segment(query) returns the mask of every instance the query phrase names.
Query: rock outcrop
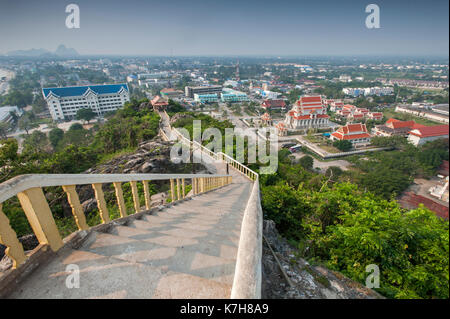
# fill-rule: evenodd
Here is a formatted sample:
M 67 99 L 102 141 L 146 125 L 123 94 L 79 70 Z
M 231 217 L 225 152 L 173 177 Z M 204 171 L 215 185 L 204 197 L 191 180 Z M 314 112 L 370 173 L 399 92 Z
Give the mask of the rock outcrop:
M 134 173 L 138 174 L 145 173 L 157 174 L 180 173 L 201 173 L 207 171 L 203 165 L 196 163 L 183 163 L 175 164 L 170 159 L 170 151 L 173 143 L 164 141 L 159 138 L 154 139 L 140 143 L 136 152 L 115 157 L 107 162 L 98 165 L 89 169 L 83 173 L 92 174 L 130 174 Z M 76 188 L 85 213 L 88 213 L 97 208 L 97 204 L 94 197 L 94 193 L 92 187 L 88 185 L 81 185 Z M 66 199 L 63 198 L 62 206 L 66 215 L 71 216 L 71 209 Z M 104 191 L 107 192 L 111 185 L 105 184 L 103 186 Z M 155 181 L 154 184 L 161 185 L 168 181 L 160 182 Z

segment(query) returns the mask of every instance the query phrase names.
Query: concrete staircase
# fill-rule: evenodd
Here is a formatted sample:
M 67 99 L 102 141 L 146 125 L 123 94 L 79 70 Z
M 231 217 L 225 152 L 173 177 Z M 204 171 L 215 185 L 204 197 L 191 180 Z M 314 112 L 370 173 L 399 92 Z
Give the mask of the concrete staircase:
M 196 196 L 172 206 L 147 211 L 140 219 L 131 219 L 122 225 L 113 223 L 106 232 L 92 231 L 77 248 L 66 247 L 58 251 L 55 258 L 42 265 L 15 289 L 9 298 L 229 298 L 233 282 L 242 220 L 246 206 L 252 190 L 252 182 L 234 171 L 233 183 L 216 190 Z M 66 281 L 70 281 L 71 272 L 66 267 L 72 264 L 76 265 L 80 271 L 79 288 L 67 288 Z

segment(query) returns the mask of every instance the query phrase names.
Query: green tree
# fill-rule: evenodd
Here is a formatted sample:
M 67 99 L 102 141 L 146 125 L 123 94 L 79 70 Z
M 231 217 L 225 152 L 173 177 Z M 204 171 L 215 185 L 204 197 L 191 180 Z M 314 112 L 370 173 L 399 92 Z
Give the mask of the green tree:
M 19 158 L 17 153 L 18 149 L 18 144 L 16 139 L 11 138 L 9 139 L 0 141 L 0 167 L 4 167 L 3 166 L 15 161 Z
M 7 138 L 7 134 L 9 130 L 10 126 L 9 123 L 4 122 L 0 122 L 0 138 L 6 139 Z
M 333 142 L 333 146 L 344 152 L 349 151 L 352 149 L 352 143 L 350 141 L 346 140 L 337 140 Z
M 76 119 L 80 120 L 84 120 L 88 123 L 90 123 L 88 122 L 96 117 L 96 114 L 89 108 L 82 108 L 78 110 L 76 114 Z
M 310 170 L 314 167 L 313 166 L 314 161 L 312 157 L 308 155 L 304 155 L 299 161 L 300 165 L 306 169 Z
M 57 128 L 53 128 L 49 133 L 49 137 L 48 135 L 51 144 L 54 149 L 55 149 L 59 142 L 63 139 L 64 135 L 64 131 L 61 129 Z
M 34 114 L 30 112 L 25 112 L 20 118 L 18 122 L 19 129 L 24 130 L 28 136 L 29 133 L 29 130 L 38 126 L 35 122 L 34 123 L 35 118 Z
M 44 152 L 48 152 L 49 141 L 46 134 L 40 131 L 36 130 L 31 134 L 29 135 L 24 139 L 23 146 L 23 153 L 30 154 L 34 153 L 38 154 Z

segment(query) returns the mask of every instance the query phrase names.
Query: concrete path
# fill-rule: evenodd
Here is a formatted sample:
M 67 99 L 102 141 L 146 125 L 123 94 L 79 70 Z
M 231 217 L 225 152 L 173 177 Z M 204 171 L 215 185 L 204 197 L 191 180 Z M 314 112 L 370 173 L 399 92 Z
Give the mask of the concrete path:
M 108 233 L 92 232 L 78 250 L 66 248 L 58 252 L 57 257 L 33 272 L 17 289 L 9 298 L 229 298 L 233 281 L 242 218 L 251 190 L 252 182 L 233 172 L 233 183 L 218 190 L 207 193 L 165 209 L 144 215 L 142 219 L 129 222 L 126 226 L 115 226 Z M 80 270 L 80 288 L 67 288 L 66 281 L 70 274 L 65 268 L 70 264 L 75 264 Z

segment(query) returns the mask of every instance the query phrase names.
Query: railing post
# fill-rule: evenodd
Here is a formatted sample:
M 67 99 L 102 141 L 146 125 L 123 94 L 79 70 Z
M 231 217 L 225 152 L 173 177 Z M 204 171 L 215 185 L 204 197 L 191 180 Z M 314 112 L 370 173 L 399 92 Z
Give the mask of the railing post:
M 203 178 L 200 178 L 200 191 L 202 194 L 205 190 L 205 178 L 201 177 Z
M 182 197 L 184 200 L 185 196 L 185 180 L 183 177 L 182 182 Z
M 107 207 L 106 202 L 104 198 L 104 194 L 102 188 L 102 183 L 96 183 L 92 184 L 97 202 L 97 204 L 99 211 L 100 216 L 103 223 L 107 223 L 110 221 L 109 214 Z
M 113 184 L 115 188 L 115 192 L 119 210 L 120 214 L 121 217 L 125 217 L 128 215 L 127 212 L 124 200 L 122 187 L 121 186 L 121 182 L 113 182 Z
M 174 180 L 172 179 L 170 179 L 170 183 L 171 195 L 171 201 L 174 202 L 175 200 L 175 195 Z
M 135 210 L 136 213 L 140 212 L 140 204 L 139 195 L 137 187 L 137 182 L 135 181 L 130 181 L 131 188 L 132 192 L 133 201 Z
M 67 196 L 68 202 L 72 209 L 72 213 L 74 217 L 76 223 L 79 230 L 86 230 L 89 228 L 86 222 L 86 219 L 84 214 L 83 209 L 80 203 L 78 195 L 76 191 L 76 186 L 74 185 L 64 185 L 62 187 L 65 192 Z
M 44 194 L 41 188 L 35 187 L 16 194 L 32 228 L 40 244 L 48 244 L 53 251 L 57 251 L 63 246 L 63 242 Z
M 0 243 L 6 246 L 5 254 L 11 258 L 13 262 L 12 268 L 15 269 L 20 265 L 25 262 L 26 258 L 23 247 L 19 240 L 18 240 L 16 232 L 11 228 L 9 219 L 5 215 L 2 210 L 2 203 L 0 203 Z
M 144 191 L 145 202 L 146 210 L 150 210 L 151 208 L 151 197 L 150 192 L 149 185 L 148 181 L 142 181 L 143 185 Z
M 181 199 L 180 190 L 180 180 L 178 177 L 176 180 L 177 196 L 177 200 L 180 200 Z

